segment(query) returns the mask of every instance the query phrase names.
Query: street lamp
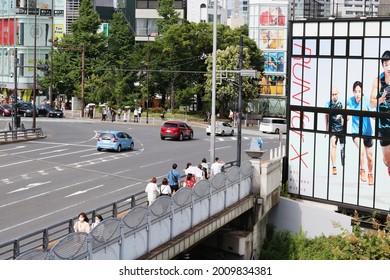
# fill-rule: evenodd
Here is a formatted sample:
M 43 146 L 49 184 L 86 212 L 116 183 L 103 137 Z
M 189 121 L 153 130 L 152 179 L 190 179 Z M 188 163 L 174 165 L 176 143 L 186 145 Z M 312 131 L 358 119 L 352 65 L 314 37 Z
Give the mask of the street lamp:
M 148 123 L 148 119 L 149 115 L 148 113 L 149 109 L 149 72 L 150 54 L 150 36 L 152 35 L 148 34 L 147 37 L 148 37 L 148 41 L 147 46 L 148 53 L 147 66 L 146 64 L 147 70 L 147 92 L 146 109 L 146 123 Z

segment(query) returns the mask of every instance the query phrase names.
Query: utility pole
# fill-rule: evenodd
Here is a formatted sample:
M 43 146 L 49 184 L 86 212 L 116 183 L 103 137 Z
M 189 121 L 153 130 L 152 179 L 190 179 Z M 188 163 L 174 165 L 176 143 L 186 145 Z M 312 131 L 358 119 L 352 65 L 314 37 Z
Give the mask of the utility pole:
M 33 61 L 34 65 L 33 74 L 34 75 L 33 80 L 33 113 L 32 118 L 33 116 L 32 128 L 36 128 L 36 101 L 37 77 L 36 79 L 37 71 L 37 60 L 36 56 L 37 48 L 37 11 L 35 11 L 34 18 L 34 52 Z
M 85 104 L 84 91 L 85 85 L 84 87 L 85 79 L 85 46 L 86 45 L 82 44 L 82 70 L 81 68 L 82 73 L 81 90 L 82 101 L 82 105 L 81 116 L 84 117 L 84 110 Z
M 146 68 L 147 70 L 146 76 L 147 74 L 147 91 L 146 108 L 146 122 L 148 125 L 148 121 L 149 115 L 148 113 L 149 109 L 149 72 L 150 54 L 150 36 L 152 35 L 148 34 L 148 41 L 147 45 L 148 55 Z
M 17 137 L 16 129 L 18 128 L 18 119 L 17 96 L 17 75 L 18 75 L 17 71 L 18 63 L 17 52 L 17 48 L 14 48 L 14 84 L 13 103 L 13 121 L 12 130 L 14 131 L 13 135 L 13 139 L 16 139 Z
M 211 128 L 210 151 L 210 163 L 213 163 L 215 160 L 215 132 L 216 110 L 215 108 L 216 104 L 216 71 L 217 73 L 216 67 L 216 63 L 217 41 L 217 0 L 214 0 L 213 15 L 213 45 L 212 66 L 213 64 L 212 71 L 212 94 L 211 117 Z
M 237 166 L 241 166 L 241 136 L 242 116 L 242 76 L 240 72 L 239 79 L 239 88 L 238 109 L 238 119 L 237 117 L 238 123 L 238 127 L 237 146 Z M 243 36 L 240 36 L 239 57 L 239 71 L 241 72 L 243 65 Z

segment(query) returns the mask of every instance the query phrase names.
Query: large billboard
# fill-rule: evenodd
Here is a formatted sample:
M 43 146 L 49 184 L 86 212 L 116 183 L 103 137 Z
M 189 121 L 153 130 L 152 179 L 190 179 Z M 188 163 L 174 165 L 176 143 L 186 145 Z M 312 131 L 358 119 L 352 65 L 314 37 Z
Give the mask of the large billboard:
M 289 52 L 289 94 L 290 130 L 288 134 L 288 155 L 289 159 L 288 188 L 290 193 L 352 206 L 388 211 L 390 206 L 390 20 L 377 18 L 362 20 L 358 19 L 311 21 L 290 21 Z

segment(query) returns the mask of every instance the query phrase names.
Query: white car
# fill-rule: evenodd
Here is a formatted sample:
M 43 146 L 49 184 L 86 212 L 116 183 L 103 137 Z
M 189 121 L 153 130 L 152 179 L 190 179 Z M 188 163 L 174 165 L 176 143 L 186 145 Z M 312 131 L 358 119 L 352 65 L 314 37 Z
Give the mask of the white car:
M 234 128 L 227 122 L 225 122 L 217 121 L 215 125 L 215 134 L 224 136 L 225 135 L 234 135 Z M 211 124 L 209 124 L 206 129 L 206 134 L 209 135 L 211 134 Z
M 268 132 L 269 133 L 273 133 L 277 134 L 282 133 L 286 133 L 287 129 L 287 124 L 286 119 L 280 118 L 263 118 L 260 124 L 259 131 L 264 133 Z

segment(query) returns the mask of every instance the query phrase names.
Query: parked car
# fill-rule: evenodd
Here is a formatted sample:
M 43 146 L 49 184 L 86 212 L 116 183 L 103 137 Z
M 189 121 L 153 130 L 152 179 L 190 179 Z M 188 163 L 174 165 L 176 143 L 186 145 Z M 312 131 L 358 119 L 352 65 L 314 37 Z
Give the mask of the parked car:
M 217 121 L 215 124 L 215 134 L 218 135 L 224 136 L 225 135 L 234 135 L 234 129 L 231 125 L 231 124 L 227 122 Z M 206 129 L 206 134 L 209 135 L 211 134 L 211 124 L 209 124 Z
M 119 152 L 126 149 L 131 150 L 135 149 L 134 148 L 134 142 L 131 136 L 125 132 L 121 131 L 114 131 L 108 130 L 110 131 L 105 131 L 101 132 L 98 138 L 96 146 L 98 151 L 107 150 L 113 150 Z
M 168 121 L 163 124 L 163 125 L 160 130 L 160 136 L 163 141 L 167 138 L 171 138 L 176 139 L 181 141 L 185 138 L 190 139 L 192 139 L 194 134 L 193 130 L 190 126 L 183 122 L 177 121 Z
M 23 102 L 17 102 L 18 110 L 19 115 L 21 115 L 25 117 L 32 117 L 33 115 L 33 107 L 32 103 L 28 102 L 21 101 Z M 37 112 L 36 110 L 36 114 L 37 116 Z
M 37 106 L 37 108 L 38 116 L 55 117 L 63 118 L 63 111 L 58 109 L 54 108 L 48 104 L 44 104 L 46 105 L 41 105 Z
M 280 118 L 263 118 L 260 124 L 259 131 L 264 132 L 274 133 L 279 134 L 280 132 L 282 133 L 286 133 L 287 129 L 287 126 L 286 119 Z
M 12 106 L 9 104 L 0 104 L 0 115 L 3 116 L 11 116 L 12 114 Z

